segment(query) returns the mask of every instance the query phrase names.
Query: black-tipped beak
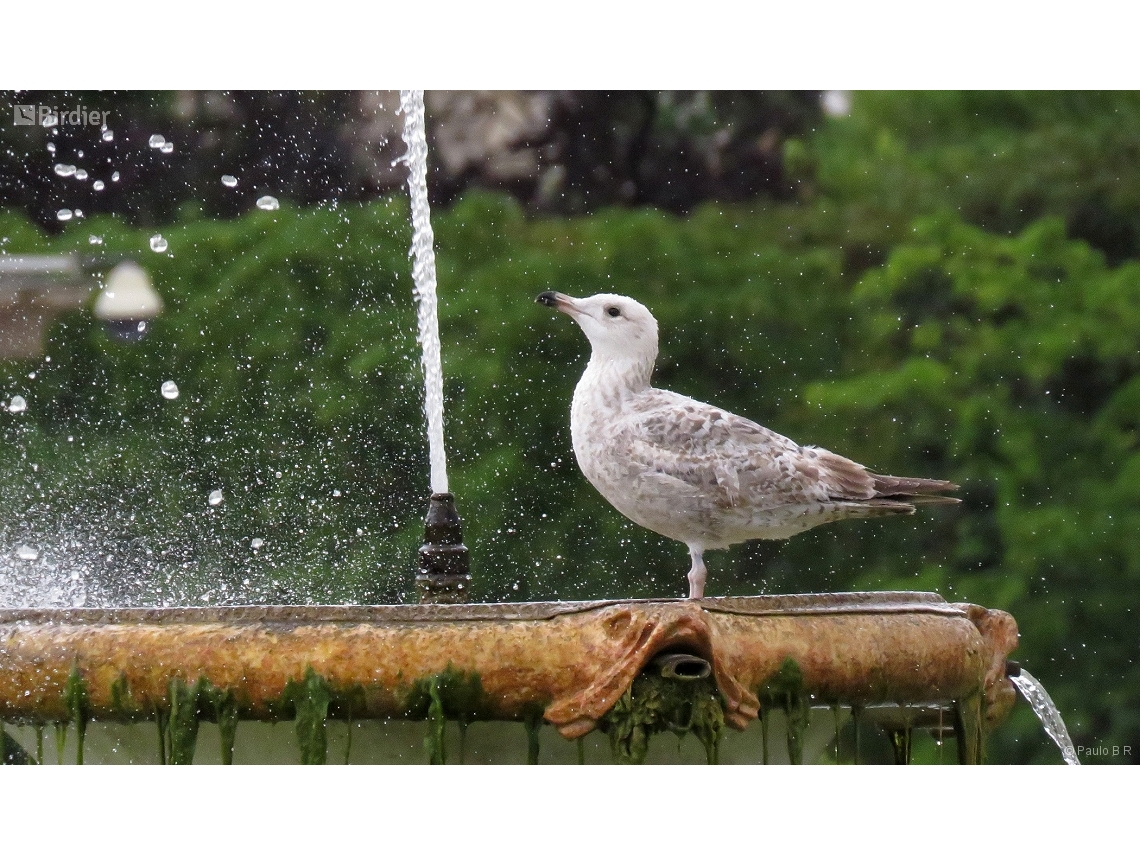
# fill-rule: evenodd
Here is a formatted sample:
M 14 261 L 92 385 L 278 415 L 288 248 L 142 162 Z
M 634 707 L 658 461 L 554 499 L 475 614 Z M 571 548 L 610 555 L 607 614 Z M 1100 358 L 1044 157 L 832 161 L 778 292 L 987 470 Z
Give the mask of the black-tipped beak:
M 552 291 L 547 291 L 538 295 L 536 302 L 548 307 L 565 313 L 574 314 L 576 311 L 573 298 L 561 293 Z

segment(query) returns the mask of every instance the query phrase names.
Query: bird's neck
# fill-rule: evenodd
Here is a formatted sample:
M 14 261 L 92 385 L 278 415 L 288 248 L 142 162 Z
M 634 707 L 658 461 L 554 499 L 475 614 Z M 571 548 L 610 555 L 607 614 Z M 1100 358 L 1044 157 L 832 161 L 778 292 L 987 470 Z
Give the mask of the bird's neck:
M 590 399 L 593 405 L 620 408 L 624 401 L 648 388 L 654 364 L 654 357 L 601 356 L 593 354 L 575 392 L 575 398 Z

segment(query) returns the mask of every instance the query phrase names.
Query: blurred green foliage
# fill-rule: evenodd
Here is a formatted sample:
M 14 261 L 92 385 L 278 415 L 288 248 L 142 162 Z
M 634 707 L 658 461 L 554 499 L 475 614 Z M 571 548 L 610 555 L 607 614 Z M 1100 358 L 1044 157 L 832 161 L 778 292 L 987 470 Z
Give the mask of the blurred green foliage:
M 856 96 L 853 114 L 788 142 L 785 162 L 800 175 L 796 202 L 703 206 L 683 218 L 648 209 L 606 209 L 585 218 L 531 218 L 505 196 L 468 195 L 435 216 L 450 474 L 472 555 L 477 599 L 679 596 L 685 592 L 686 549 L 627 523 L 580 477 L 569 441 L 569 402 L 589 349 L 577 326 L 533 302 L 541 290 L 627 293 L 651 306 L 663 331 L 656 384 L 719 404 L 806 443 L 822 445 L 885 473 L 953 479 L 962 485 L 962 506 L 924 510 L 913 518 L 826 526 L 783 543 L 752 543 L 710 557 L 710 595 L 913 588 L 1012 612 L 1023 633 L 1017 657 L 1050 689 L 1079 746 L 1140 746 L 1140 674 L 1134 628 L 1140 596 L 1140 210 L 1140 97 L 1132 94 L 876 93 Z M 21 393 L 30 405 L 21 416 L 0 411 L 0 532 L 6 545 L 36 537 L 45 553 L 112 556 L 104 574 L 84 565 L 95 601 L 395 601 L 409 595 L 429 486 L 404 200 L 396 200 L 282 209 L 217 224 L 189 212 L 163 233 L 172 249 L 161 256 L 146 249 L 148 234 L 105 218 L 75 224 L 50 241 L 13 213 L 0 218 L 2 250 L 135 256 L 147 266 L 168 305 L 142 344 L 128 346 L 109 341 L 88 313 L 66 317 L 52 330 L 48 360 L 0 364 L 0 401 Z M 1023 704 L 989 746 L 991 761 L 1056 762 L 1059 755 Z M 172 378 L 182 394 L 164 401 L 158 387 Z M 212 508 L 206 496 L 220 487 L 226 501 Z

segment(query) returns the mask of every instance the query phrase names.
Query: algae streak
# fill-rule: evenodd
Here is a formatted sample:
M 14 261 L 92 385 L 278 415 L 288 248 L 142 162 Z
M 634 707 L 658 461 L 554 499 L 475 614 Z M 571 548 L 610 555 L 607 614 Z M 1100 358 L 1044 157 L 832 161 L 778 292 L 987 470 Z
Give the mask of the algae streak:
M 327 757 L 327 742 L 326 723 L 329 705 L 333 696 L 328 683 L 309 665 L 301 682 L 289 681 L 283 696 L 292 703 L 295 714 L 295 729 L 301 756 L 301 764 L 314 765 L 325 764 Z
M 71 721 L 75 723 L 77 732 L 77 746 L 76 763 L 81 766 L 84 761 L 84 739 L 87 723 L 90 718 L 90 707 L 89 696 L 86 683 L 79 670 L 77 659 L 72 665 L 65 687 L 64 700 Z
M 219 727 L 222 765 L 232 765 L 234 745 L 238 720 L 238 710 L 232 689 L 219 689 L 203 679 L 200 683 L 201 688 L 200 697 L 213 712 L 215 721 Z
M 416 680 L 413 684 L 406 700 L 407 717 L 414 719 L 427 719 L 428 731 L 424 743 L 430 764 L 446 764 L 447 755 L 445 726 L 448 719 L 454 719 L 459 723 L 461 736 L 465 727 L 480 709 L 485 698 L 479 675 L 458 670 L 451 663 L 438 674 Z
M 170 764 L 192 764 L 195 750 L 199 724 L 199 716 L 198 703 L 202 688 L 207 682 L 203 677 L 190 686 L 178 678 L 172 678 L 168 685 L 169 715 L 166 728 L 168 755 Z
M 794 659 L 786 657 L 779 668 L 758 693 L 762 709 L 775 706 L 783 707 L 787 718 L 787 745 L 790 762 L 794 764 L 803 764 L 803 736 L 808 724 L 810 715 L 810 697 L 804 689 L 804 680 L 802 670 Z M 765 737 L 765 756 L 767 750 Z

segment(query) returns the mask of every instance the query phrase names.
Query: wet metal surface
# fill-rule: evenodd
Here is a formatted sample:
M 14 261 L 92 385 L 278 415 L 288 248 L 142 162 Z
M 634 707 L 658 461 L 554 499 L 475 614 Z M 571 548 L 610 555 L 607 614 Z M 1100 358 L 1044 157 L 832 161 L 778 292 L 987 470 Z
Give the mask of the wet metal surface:
M 729 598 L 445 605 L 231 607 L 227 608 L 0 610 L 0 720 L 67 720 L 66 684 L 74 669 L 85 683 L 89 717 L 124 720 L 148 717 L 168 707 L 172 681 L 206 681 L 216 689 L 232 691 L 241 718 L 281 718 L 288 686 L 313 669 L 338 697 L 329 714 L 384 718 L 407 716 L 416 683 L 450 671 L 478 676 L 482 694 L 469 712 L 473 718 L 521 720 L 536 708 L 568 738 L 589 732 L 649 662 L 661 653 L 682 652 L 710 661 L 729 724 L 744 728 L 759 712 L 758 692 L 789 657 L 803 670 L 804 687 L 818 703 L 929 705 L 980 696 L 990 727 L 1006 715 L 1016 695 L 1005 674 L 1005 660 L 1018 638 L 1011 616 L 966 604 L 949 604 L 933 593 L 890 592 Z

